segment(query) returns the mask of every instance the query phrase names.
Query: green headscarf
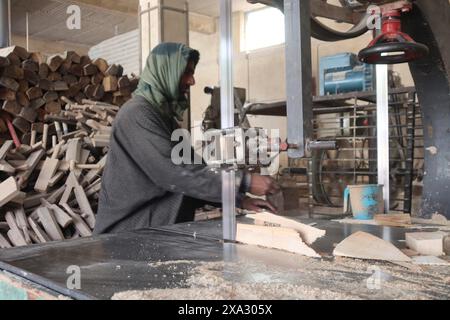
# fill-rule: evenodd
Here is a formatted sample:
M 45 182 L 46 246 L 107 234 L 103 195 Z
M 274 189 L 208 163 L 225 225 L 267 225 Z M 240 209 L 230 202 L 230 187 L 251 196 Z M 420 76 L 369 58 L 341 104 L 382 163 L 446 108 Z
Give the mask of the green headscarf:
M 189 108 L 189 102 L 183 94 L 180 94 L 180 82 L 181 78 L 184 73 L 188 63 L 190 54 L 194 50 L 182 44 L 176 43 L 162 43 L 154 48 L 148 58 L 137 89 L 134 94 L 135 95 L 144 97 L 152 106 L 159 109 L 162 114 L 171 117 L 176 117 L 178 121 L 182 121 L 184 112 Z

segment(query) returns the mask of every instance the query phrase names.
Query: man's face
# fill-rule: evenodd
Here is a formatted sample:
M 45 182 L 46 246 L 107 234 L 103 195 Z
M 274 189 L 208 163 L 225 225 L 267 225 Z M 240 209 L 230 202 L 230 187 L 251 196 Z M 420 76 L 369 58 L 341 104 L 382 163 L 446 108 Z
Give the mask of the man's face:
M 191 86 L 195 85 L 195 80 L 194 76 L 195 72 L 195 66 L 194 62 L 190 61 L 187 66 L 183 75 L 181 78 L 180 85 L 180 92 L 181 94 L 186 96 L 189 94 Z

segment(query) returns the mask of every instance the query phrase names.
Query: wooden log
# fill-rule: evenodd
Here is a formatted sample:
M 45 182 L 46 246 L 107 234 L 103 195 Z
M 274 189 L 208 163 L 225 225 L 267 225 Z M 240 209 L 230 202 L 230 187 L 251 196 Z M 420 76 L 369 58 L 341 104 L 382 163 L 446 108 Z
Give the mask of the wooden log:
M 20 92 L 26 93 L 26 92 L 29 88 L 29 82 L 27 80 L 23 79 L 23 80 L 18 81 L 19 87 L 17 91 Z
M 66 51 L 63 56 L 64 59 L 68 61 L 70 61 L 76 64 L 79 64 L 81 61 L 81 57 L 74 51 Z
M 62 77 L 60 73 L 58 72 L 51 72 L 48 77 L 47 79 L 53 82 L 58 81 L 62 81 Z
M 93 93 L 93 98 L 97 100 L 101 100 L 105 93 L 105 92 L 104 88 L 102 84 L 100 84 L 96 86 Z
M 2 110 L 14 116 L 18 116 L 19 115 L 21 110 L 21 106 L 15 101 L 4 101 L 2 108 Z
M 38 87 L 43 90 L 46 91 L 52 91 L 53 89 L 53 82 L 47 79 L 41 79 L 38 84 Z
M 84 75 L 84 71 L 83 67 L 79 64 L 72 64 L 68 71 L 68 73 L 78 77 L 83 77 Z
M 45 105 L 45 109 L 48 114 L 56 114 L 54 115 L 60 114 L 61 110 L 62 112 L 62 107 L 60 102 L 58 100 L 56 101 L 51 101 L 46 103 Z
M 1 57 L 0 55 L 0 68 L 2 68 L 10 65 L 10 62 L 8 58 L 4 57 Z
M 105 74 L 109 67 L 107 61 L 101 58 L 97 58 L 91 63 L 96 66 L 101 73 Z
M 28 70 L 25 70 L 24 73 L 24 78 L 27 82 L 33 86 L 35 86 L 39 84 L 39 81 L 40 79 L 38 74 Z
M 23 70 L 27 70 L 32 72 L 37 73 L 39 72 L 39 64 L 36 62 L 30 59 L 28 59 L 22 62 L 22 68 Z
M 59 96 L 57 92 L 53 91 L 49 91 L 44 94 L 43 98 L 47 103 L 49 102 L 58 100 Z
M 121 77 L 118 81 L 118 88 L 121 89 L 130 87 L 131 84 L 129 78 L 126 76 Z

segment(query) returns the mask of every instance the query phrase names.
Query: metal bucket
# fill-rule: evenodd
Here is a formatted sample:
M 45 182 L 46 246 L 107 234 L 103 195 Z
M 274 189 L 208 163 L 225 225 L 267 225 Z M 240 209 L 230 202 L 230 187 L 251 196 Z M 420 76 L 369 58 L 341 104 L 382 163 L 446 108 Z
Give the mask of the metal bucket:
M 383 214 L 385 209 L 383 195 L 383 185 L 356 185 L 352 186 L 348 186 L 344 193 L 344 213 L 348 213 L 351 211 L 355 219 L 362 220 L 372 220 L 376 214 Z

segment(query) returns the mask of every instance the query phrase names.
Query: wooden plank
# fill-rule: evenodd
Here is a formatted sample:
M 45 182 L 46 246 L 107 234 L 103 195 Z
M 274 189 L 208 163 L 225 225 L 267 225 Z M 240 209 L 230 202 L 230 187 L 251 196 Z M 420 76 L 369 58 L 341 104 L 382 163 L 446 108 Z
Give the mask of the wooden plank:
M 12 247 L 8 240 L 1 234 L 0 235 L 0 248 L 3 249 L 7 249 Z
M 95 215 L 92 209 L 89 201 L 82 187 L 78 182 L 74 174 L 75 173 L 71 173 L 72 178 L 71 178 L 74 182 L 74 189 L 75 197 L 82 213 L 82 217 L 85 219 L 89 226 L 93 229 L 95 226 Z
M 24 172 L 19 174 L 17 177 L 20 185 L 22 185 L 26 182 L 27 182 L 29 178 L 42 158 L 43 158 L 45 154 L 45 150 L 37 150 L 30 155 L 26 161 L 26 165 L 29 169 L 28 170 Z
M 64 240 L 64 237 L 62 232 L 52 212 L 46 208 L 41 207 L 37 211 L 38 216 L 40 221 L 43 226 L 44 229 L 50 238 L 51 240 L 56 241 Z
M 4 160 L 0 160 L 0 171 L 6 173 L 13 175 L 16 171 L 16 169 L 7 162 Z
M 18 196 L 20 194 L 20 190 L 18 185 L 14 177 L 11 177 L 6 180 L 0 184 L 0 207 L 2 207 Z
M 4 142 L 0 149 L 0 160 L 4 160 L 7 154 L 11 149 L 13 147 L 14 143 L 12 140 L 8 140 Z
M 442 232 L 416 232 L 414 233 L 406 233 L 405 237 L 407 246 L 411 249 L 423 255 L 432 256 L 440 256 L 444 255 L 443 245 L 443 241 L 446 234 Z
M 29 223 L 32 229 L 35 233 L 41 243 L 46 243 L 51 241 L 50 237 L 47 235 L 33 218 L 29 217 L 28 220 Z
M 302 240 L 299 233 L 295 230 L 287 228 L 272 227 L 238 224 L 237 229 L 236 241 L 246 244 L 253 245 L 282 250 L 311 257 L 321 258 L 313 249 L 312 249 L 305 244 Z
M 28 242 L 27 242 L 22 231 L 17 224 L 15 215 L 11 212 L 7 212 L 5 216 L 5 220 L 6 220 L 10 228 L 10 229 L 7 234 L 9 239 L 14 246 L 24 246 L 28 245 L 32 241 Z
M 247 215 L 247 217 L 256 221 L 264 222 L 264 225 L 271 226 L 281 227 L 294 229 L 299 232 L 304 242 L 311 246 L 314 242 L 318 239 L 326 235 L 326 231 L 315 228 L 301 223 L 288 218 L 283 217 L 279 216 L 269 213 L 259 213 Z
M 41 199 L 42 204 L 48 209 L 52 211 L 56 220 L 61 227 L 65 229 L 66 228 L 73 223 L 73 219 L 63 210 L 58 206 L 50 203 L 44 199 Z
M 82 237 L 88 237 L 92 236 L 92 232 L 88 225 L 83 221 L 83 219 L 72 210 L 67 203 L 66 203 L 62 205 L 65 211 L 72 217 L 75 227 L 79 233 Z
M 41 171 L 35 186 L 34 190 L 38 192 L 47 192 L 49 185 L 49 184 L 51 180 L 54 176 L 55 175 L 59 165 L 59 160 L 57 159 L 51 158 L 47 158 Z
M 338 244 L 333 253 L 335 256 L 339 256 L 362 259 L 369 260 L 396 261 L 407 262 L 411 262 L 411 258 L 407 256 L 392 244 L 368 233 L 362 232 L 356 232 Z
M 10 89 L 14 91 L 18 91 L 19 87 L 20 87 L 19 83 L 15 80 L 7 77 L 2 77 L 4 76 L 0 77 L 0 85 L 6 88 Z
M 65 160 L 70 162 L 71 161 L 75 161 L 76 163 L 80 162 L 81 153 L 81 149 L 82 145 L 81 141 L 78 137 L 77 139 L 72 139 L 68 140 L 67 144 L 67 148 Z
M 18 228 L 22 231 L 25 240 L 27 244 L 32 244 L 33 242 L 32 237 L 28 229 L 29 225 L 27 219 L 24 209 L 22 207 L 14 211 Z

